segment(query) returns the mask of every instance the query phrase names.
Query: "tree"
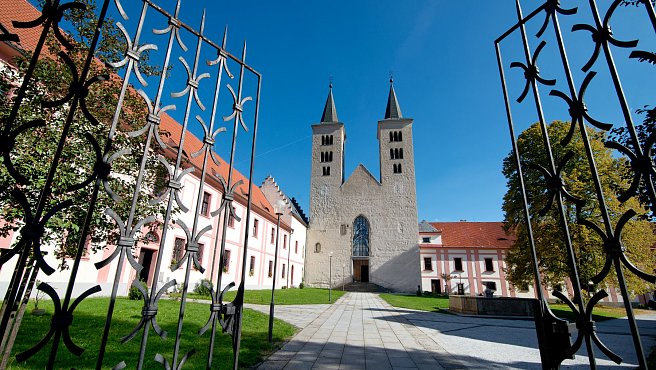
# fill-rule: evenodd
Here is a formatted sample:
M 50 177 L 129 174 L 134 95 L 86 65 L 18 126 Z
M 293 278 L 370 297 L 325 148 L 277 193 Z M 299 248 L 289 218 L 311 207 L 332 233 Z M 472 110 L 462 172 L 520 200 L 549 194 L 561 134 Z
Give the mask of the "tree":
M 656 170 L 654 170 L 654 162 L 656 162 L 656 150 L 653 148 L 656 144 L 656 106 L 652 105 L 645 105 L 644 107 L 636 110 L 637 114 L 643 115 L 643 122 L 635 125 L 635 130 L 637 137 L 642 149 L 645 153 L 652 148 L 651 161 L 652 168 L 650 174 L 644 174 L 652 177 L 652 181 L 656 182 Z M 622 125 L 611 130 L 611 140 L 617 142 L 635 153 L 635 144 L 630 131 L 626 126 Z M 648 205 L 644 208 L 651 211 L 647 216 L 653 220 L 656 216 L 654 209 L 656 201 L 654 194 L 649 191 L 646 185 L 645 179 L 643 176 L 638 192 L 638 196 L 641 202 L 646 205 L 651 204 L 651 210 Z M 647 63 L 656 68 L 656 52 L 643 50 L 633 50 L 629 57 L 638 62 Z M 622 2 L 622 5 L 639 7 L 647 4 L 647 0 L 627 0 Z M 626 170 L 625 175 L 629 181 L 633 178 L 633 174 Z M 651 5 L 656 4 L 656 1 L 651 0 Z
M 86 11 L 74 9 L 64 12 L 64 19 L 72 25 L 65 36 L 74 48 L 67 49 L 51 34 L 47 41 L 47 50 L 42 53 L 13 128 L 41 118 L 46 124 L 25 131 L 16 137 L 16 145 L 11 154 L 12 166 L 26 179 L 24 183 L 17 181 L 8 171 L 4 159 L 0 158 L 0 214 L 4 222 L 0 226 L 0 235 L 6 236 L 11 231 L 20 231 L 23 225 L 24 212 L 18 201 L 11 193 L 12 189 L 19 188 L 33 210 L 43 188 L 47 172 L 68 112 L 69 103 L 47 108 L 42 107 L 43 102 L 56 101 L 67 96 L 73 73 L 59 52 L 64 51 L 79 74 L 86 57 L 95 27 L 97 9 L 94 0 L 84 0 Z M 96 164 L 96 153 L 90 137 L 94 138 L 101 153 L 105 146 L 122 82 L 105 62 L 120 60 L 125 41 L 112 20 L 108 19 L 104 24 L 102 36 L 88 77 L 105 76 L 102 80 L 92 84 L 85 102 L 89 111 L 98 122 L 94 122 L 78 108 L 51 188 L 46 210 L 67 199 L 73 200 L 73 204 L 63 212 L 58 213 L 47 223 L 41 244 L 54 246 L 61 268 L 67 268 L 67 258 L 75 255 L 92 192 L 93 182 L 77 190 L 71 190 L 71 186 L 84 183 Z M 122 156 L 113 162 L 109 186 L 121 199 L 118 203 L 101 189 L 90 232 L 90 252 L 116 241 L 117 227 L 104 213 L 105 208 L 112 208 L 119 216 L 128 214 L 134 188 L 134 180 L 144 145 L 137 139 L 130 139 L 127 133 L 143 126 L 146 114 L 144 101 L 133 90 L 129 90 L 124 102 L 118 129 L 112 145 L 112 154 L 123 148 L 131 148 L 131 154 Z M 146 196 L 139 198 L 136 220 L 144 215 L 161 213 L 161 205 L 151 207 L 146 203 L 155 189 L 161 189 L 162 177 L 152 155 L 148 167 L 150 171 L 142 188 Z M 30 50 L 16 60 L 16 70 L 6 65 L 0 71 L 0 90 L 11 97 L 14 90 L 20 85 L 31 56 Z M 13 105 L 13 99 L 2 99 L 0 106 L 0 122 L 4 125 Z M 146 76 L 157 71 L 149 65 L 146 56 L 140 69 Z
M 560 144 L 571 126 L 568 122 L 556 121 L 548 125 L 554 161 L 558 165 L 566 155 L 571 156 L 562 169 L 561 177 L 569 193 L 583 202 L 568 199 L 564 202 L 566 218 L 578 266 L 579 278 L 585 288 L 592 277 L 599 273 L 605 261 L 602 241 L 594 231 L 578 223 L 579 219 L 586 219 L 601 225 L 601 215 L 582 138 L 578 131 L 565 148 Z M 541 172 L 535 169 L 534 164 L 549 168 L 540 127 L 537 122 L 520 134 L 517 143 L 521 158 L 540 272 L 544 284 L 555 288 L 567 280 L 570 272 L 567 263 L 567 256 L 559 212 L 555 202 L 550 202 L 551 194 Z M 516 286 L 531 285 L 534 276 L 519 181 L 514 158 L 511 152 L 503 161 L 503 173 L 508 181 L 508 190 L 504 197 L 505 229 L 516 233 L 517 239 L 507 255 L 507 272 L 509 281 Z M 587 129 L 610 216 L 614 226 L 627 209 L 633 209 L 641 213 L 642 206 L 634 197 L 621 204 L 616 197 L 617 193 L 628 187 L 628 181 L 622 175 L 626 160 L 614 157 L 612 151 L 604 146 L 605 134 L 593 129 Z M 656 257 L 650 248 L 656 244 L 654 224 L 641 217 L 634 217 L 624 228 L 623 239 L 630 260 L 644 271 L 651 273 L 656 263 Z M 628 288 L 635 294 L 642 294 L 655 288 L 627 272 Z M 603 284 L 616 286 L 614 274 L 610 274 Z

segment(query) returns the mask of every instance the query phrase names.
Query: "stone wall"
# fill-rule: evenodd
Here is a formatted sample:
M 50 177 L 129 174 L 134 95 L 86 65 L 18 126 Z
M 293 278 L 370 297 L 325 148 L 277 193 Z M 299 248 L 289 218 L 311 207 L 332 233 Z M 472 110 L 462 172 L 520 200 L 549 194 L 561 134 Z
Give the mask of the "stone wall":
M 474 315 L 503 316 L 533 317 L 534 313 L 534 308 L 537 303 L 537 299 L 525 298 L 519 298 L 499 297 L 491 298 L 472 296 L 465 296 L 453 295 L 449 297 L 449 310 L 453 312 Z

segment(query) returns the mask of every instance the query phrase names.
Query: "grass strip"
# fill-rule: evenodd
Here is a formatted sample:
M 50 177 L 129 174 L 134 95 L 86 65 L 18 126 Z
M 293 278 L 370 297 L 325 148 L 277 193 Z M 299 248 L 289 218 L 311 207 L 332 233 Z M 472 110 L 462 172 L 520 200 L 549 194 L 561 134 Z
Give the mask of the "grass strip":
M 392 306 L 412 309 L 426 311 L 438 312 L 442 309 L 449 309 L 449 300 L 448 296 L 429 294 L 421 295 L 423 296 L 386 293 L 381 293 L 380 297 Z
M 73 342 L 86 350 L 80 357 L 70 354 L 63 343 L 60 343 L 54 368 L 94 369 L 106 316 L 109 298 L 88 298 L 83 301 L 74 312 L 70 331 Z M 273 344 L 268 343 L 268 315 L 244 309 L 240 358 L 240 367 L 246 368 L 256 364 L 294 334 L 296 330 L 292 325 L 276 319 L 273 334 Z M 126 344 L 120 344 L 120 338 L 130 333 L 140 320 L 143 301 L 135 301 L 119 298 L 116 302 L 103 368 L 110 368 L 124 360 L 129 368 L 135 368 L 140 346 L 142 331 L 134 338 Z M 45 368 L 52 345 L 52 340 L 35 356 L 22 363 L 16 363 L 14 355 L 32 347 L 42 339 L 49 329 L 53 310 L 52 301 L 43 301 L 39 306 L 47 311 L 44 316 L 35 316 L 26 311 L 14 348 L 12 359 L 7 368 L 14 369 L 41 369 Z M 209 304 L 188 302 L 185 308 L 179 358 L 192 349 L 196 350 L 184 366 L 185 369 L 206 369 L 210 331 L 206 332 L 203 336 L 198 336 L 198 330 L 204 326 L 209 316 Z M 155 354 L 160 353 L 171 363 L 180 305 L 178 301 L 160 300 L 157 321 L 162 328 L 168 332 L 168 339 L 161 339 L 151 328 L 145 358 L 143 369 L 162 369 L 162 365 L 154 361 Z M 221 333 L 219 325 L 217 332 L 213 363 L 213 368 L 224 369 L 232 369 L 233 355 L 230 335 Z
M 319 304 L 324 304 L 333 303 L 346 293 L 342 291 L 334 289 L 330 292 L 331 299 L 329 302 L 329 289 L 305 288 L 303 289 L 279 289 L 275 290 L 275 305 L 296 305 Z M 244 294 L 244 302 L 251 304 L 259 304 L 268 305 L 271 301 L 271 289 L 267 290 L 246 290 Z M 210 297 L 190 292 L 187 297 L 193 299 L 210 300 Z M 223 298 L 228 301 L 232 301 L 236 294 L 236 290 L 229 290 Z M 171 297 L 176 298 L 181 294 L 170 294 Z

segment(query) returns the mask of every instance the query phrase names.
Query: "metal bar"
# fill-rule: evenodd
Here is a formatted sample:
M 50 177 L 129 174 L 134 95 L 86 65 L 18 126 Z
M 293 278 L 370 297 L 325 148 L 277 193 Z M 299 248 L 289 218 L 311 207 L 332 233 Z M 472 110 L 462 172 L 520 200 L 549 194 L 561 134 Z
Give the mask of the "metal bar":
M 633 148 L 637 157 L 642 158 L 644 155 L 635 128 L 630 111 L 613 58 L 612 53 L 606 39 L 600 40 L 602 45 L 607 64 L 624 117 L 626 125 L 633 143 Z M 637 357 L 641 368 L 647 368 L 646 359 L 639 332 L 635 319 L 628 292 L 621 267 L 619 258 L 613 258 L 618 280 L 620 287 Z M 614 233 L 602 193 L 600 195 L 601 187 L 598 176 L 593 176 L 598 193 L 598 198 L 606 226 L 607 237 L 612 238 Z M 644 174 L 648 193 L 652 201 L 651 208 L 654 213 L 656 210 L 656 194 L 653 182 L 650 181 L 649 174 Z M 603 27 L 595 0 L 589 0 L 591 11 L 594 18 L 598 30 Z M 586 131 L 582 128 L 582 135 Z M 587 155 L 591 156 L 591 152 Z
M 261 88 L 261 76 L 258 75 L 258 79 L 257 92 L 253 131 L 249 177 L 249 188 L 247 206 L 247 216 L 244 246 L 244 250 L 242 264 L 242 274 L 239 289 L 243 294 L 245 282 L 245 268 L 248 244 L 248 230 L 250 217 L 249 217 L 251 209 L 252 190 L 253 184 L 252 179 L 254 170 L 254 166 L 256 146 L 257 129 L 258 125 L 259 107 Z M 237 333 L 236 343 L 237 347 L 235 351 L 233 366 L 234 370 L 238 370 L 238 360 L 241 335 L 243 304 L 237 308 L 238 312 Z M 245 61 L 246 46 L 244 42 L 244 48 L 242 58 Z
M 14 101 L 12 108 L 3 128 L 2 135 L 3 141 L 7 138 L 14 122 L 18 114 L 18 111 L 26 95 L 27 87 L 31 81 L 38 60 L 50 29 L 53 20 L 51 17 L 47 17 L 43 23 L 43 29 L 36 45 L 29 65 L 23 77 L 23 81 L 16 94 L 16 98 Z M 55 0 L 52 6 L 56 9 L 59 5 L 59 0 Z M 4 331 L 4 328 L 0 326 L 0 331 Z
M 217 222 L 222 223 L 221 249 L 215 296 L 216 301 L 221 293 L 222 276 L 224 264 L 225 244 L 227 232 L 227 223 L 229 216 L 232 212 L 231 203 L 226 202 L 223 212 L 223 219 L 219 218 Z M 236 115 L 233 122 L 233 134 L 232 138 L 227 181 L 223 190 L 224 198 L 227 193 L 232 192 L 232 177 L 234 169 L 234 163 L 239 126 L 239 116 Z M 214 348 L 214 340 L 216 328 L 214 321 L 212 327 L 209 352 L 208 355 L 208 368 L 211 368 Z M 241 92 L 245 63 L 241 63 L 240 76 L 238 95 L 235 99 L 235 104 L 239 104 L 241 100 Z M 244 260 L 246 257 L 246 253 L 250 215 L 248 210 L 246 216 L 244 256 Z M 223 63 L 225 67 L 225 55 L 220 53 L 220 48 L 218 54 L 224 58 Z M 245 272 L 245 261 L 243 261 L 242 278 Z M 242 54 L 245 58 L 245 47 Z M 225 45 L 225 33 L 223 44 Z
M 148 297 L 148 305 L 150 309 L 156 307 L 157 299 L 158 278 L 160 271 L 168 228 L 170 222 L 174 198 L 173 193 L 174 189 L 169 188 L 169 193 L 168 202 L 162 226 L 162 230 L 154 273 L 153 274 L 154 278 L 151 287 L 150 293 Z M 142 370 L 147 346 L 150 327 L 155 319 L 155 315 L 144 323 L 144 330 L 142 335 L 139 353 L 137 361 L 137 369 Z M 183 128 L 180 139 L 180 148 L 177 153 L 176 164 L 173 171 L 172 179 L 177 179 L 181 161 L 182 152 L 181 148 L 184 140 L 185 133 L 185 129 Z M 170 58 L 170 51 L 173 47 L 174 33 L 174 29 L 171 27 L 167 45 L 167 53 L 164 64 L 168 66 Z M 179 13 L 180 1 L 178 0 L 176 6 L 174 17 L 177 17 Z M 147 3 L 144 1 L 144 7 L 147 7 Z
M 528 210 L 528 200 L 522 167 L 514 129 L 514 125 L 511 111 L 511 107 L 506 85 L 505 73 L 504 73 L 500 47 L 499 43 L 495 42 L 495 46 L 499 71 L 501 79 L 504 100 L 510 135 L 515 163 L 517 167 L 517 174 L 520 184 L 524 214 L 526 222 L 527 231 L 529 236 L 529 243 L 533 265 L 534 276 L 539 302 L 546 302 L 543 291 L 538 261 L 534 239 L 534 235 L 531 223 L 531 217 Z
M 238 63 L 251 72 L 260 77 L 260 73 L 250 66 L 245 63 L 244 61 L 233 55 L 210 39 L 209 39 L 188 25 L 183 22 L 180 22 L 180 27 L 185 29 L 197 37 L 201 38 L 205 42 L 222 53 L 227 57 Z M 142 0 L 148 3 L 151 7 L 159 12 L 165 16 L 170 18 L 171 16 L 168 12 L 150 0 Z
M 82 229 L 82 232 L 79 239 L 75 258 L 71 270 L 64 299 L 62 303 L 62 311 L 67 312 L 69 307 L 70 301 L 77 276 L 81 260 L 85 250 L 87 238 L 93 217 L 93 212 L 97 200 L 98 192 L 98 186 L 95 186 L 90 201 L 89 206 Z M 109 0 L 104 0 L 98 19 L 94 33 L 87 56 L 86 65 L 88 69 L 94 57 L 96 48 L 100 38 L 102 28 L 107 12 L 109 4 Z M 61 332 L 57 330 L 51 351 L 51 357 L 52 361 L 50 363 L 54 365 Z M 86 78 L 81 76 L 81 80 L 84 84 Z
M 23 298 L 19 309 L 15 316 L 13 325 L 10 332 L 3 334 L 7 336 L 6 345 L 3 349 L 2 358 L 0 365 L 0 369 L 5 369 L 8 361 L 11 355 L 12 348 L 19 330 L 26 307 L 29 301 L 33 286 L 39 271 L 39 268 L 34 263 L 34 258 L 30 262 L 30 266 L 26 272 L 24 279 L 25 281 L 29 274 L 29 282 L 23 282 L 22 285 L 28 287 L 28 288 L 24 295 L 22 293 Z M 4 337 L 2 342 L 5 342 Z
M 626 126 L 632 142 L 636 157 L 643 158 L 644 154 L 641 144 L 636 131 L 629 105 L 626 98 L 614 60 L 611 50 L 606 39 L 602 38 L 597 42 L 601 43 L 607 64 L 624 118 Z M 651 200 L 651 208 L 652 212 L 656 213 L 656 190 L 653 183 L 650 179 L 649 174 L 644 174 L 646 189 Z M 602 29 L 604 26 L 601 20 L 595 0 L 589 0 L 591 10 L 597 29 Z
M 653 5 L 650 0 L 642 0 L 643 4 L 644 4 L 655 32 L 656 32 L 656 12 Z
M 222 229 L 221 247 L 219 255 L 219 269 L 214 293 L 213 302 L 217 301 L 221 290 L 221 280 L 223 269 L 223 255 L 225 247 L 226 227 L 227 218 L 222 219 L 220 214 L 217 220 L 216 230 Z M 210 123 L 210 132 L 212 132 L 218 106 L 218 100 L 220 92 L 221 83 L 226 59 L 219 51 L 216 63 L 219 65 L 218 70 L 211 116 Z M 212 318 L 210 341 L 208 351 L 207 368 L 212 368 L 213 353 L 215 344 L 216 324 L 217 321 L 215 317 Z M 216 257 L 216 252 L 218 241 L 218 231 L 214 243 L 212 258 L 212 266 L 210 274 L 210 280 L 212 280 L 214 275 L 214 269 Z M 227 41 L 227 26 L 223 34 L 222 49 L 225 49 Z M 224 194 L 229 189 L 223 189 Z M 232 205 L 226 204 L 226 209 Z M 231 152 L 235 149 L 233 145 Z M 208 149 L 213 151 L 213 148 Z M 224 214 L 227 214 L 224 209 Z
M 175 369 L 178 365 L 178 361 L 180 342 L 182 333 L 184 314 L 185 314 L 186 302 L 192 259 L 195 261 L 197 252 L 191 252 L 186 249 L 187 259 L 186 268 L 180 305 L 176 335 L 175 339 L 172 365 Z M 184 136 L 188 126 L 189 117 L 191 109 L 191 103 L 194 96 L 196 87 L 190 85 L 187 94 L 188 94 L 183 123 L 183 132 L 178 150 L 178 154 L 182 152 L 184 147 Z M 187 240 L 186 246 L 189 246 L 190 242 L 197 242 L 197 236 L 196 234 L 200 208 L 200 203 L 202 199 L 203 191 L 203 179 L 201 179 L 199 193 L 194 213 L 194 218 L 192 230 L 189 236 L 192 240 Z M 202 37 L 198 37 L 197 45 L 193 69 L 188 77 L 190 81 L 196 81 L 196 76 L 198 69 L 198 62 L 200 57 L 200 53 L 203 42 Z M 205 12 L 203 12 L 200 27 L 200 32 L 201 36 L 204 29 L 205 19 Z M 204 173 L 206 164 L 204 161 L 202 170 Z M 180 155 L 177 160 L 181 160 Z M 180 164 L 176 163 L 177 167 Z
M 103 361 L 111 325 L 118 287 L 123 266 L 125 254 L 125 249 L 121 248 L 118 257 L 118 261 L 117 268 L 112 286 L 106 321 L 104 327 L 98 354 L 96 365 L 96 369 L 100 370 L 103 366 Z M 122 87 L 110 130 L 106 151 L 111 150 L 111 144 L 115 135 L 115 131 L 117 127 L 124 97 L 129 85 L 129 79 L 131 71 L 136 68 L 134 59 L 129 58 Z M 138 47 L 148 7 L 144 2 L 141 12 L 133 43 L 134 47 Z M 149 129 L 149 139 L 145 150 L 148 150 L 151 131 Z M 137 193 L 138 188 L 134 189 Z
M 524 18 L 520 18 L 518 22 L 510 28 L 508 30 L 495 40 L 495 44 L 500 44 L 500 42 L 517 30 L 519 27 L 523 26 L 530 20 L 545 9 L 549 1 L 547 1 Z
M 578 306 L 580 312 L 585 312 L 585 307 L 581 295 L 582 295 L 575 255 L 572 244 L 564 205 L 561 192 L 559 190 L 556 197 L 564 240 L 567 251 L 567 261 L 570 272 L 570 279 L 574 289 L 574 301 Z M 543 138 L 543 143 L 549 164 L 549 169 L 553 175 L 557 173 L 551 148 L 550 141 L 539 92 L 535 79 L 530 79 L 532 90 Z M 531 61 L 529 46 L 524 25 L 522 24 L 520 28 L 526 61 L 528 66 Z M 588 356 L 590 363 L 591 369 L 596 369 L 596 363 L 592 347 L 588 345 Z M 516 5 L 518 18 L 521 22 L 522 16 L 521 6 L 519 0 L 516 0 Z M 589 337 L 586 336 L 586 342 Z
M 598 199 L 600 203 L 599 205 L 606 227 L 607 235 L 612 235 L 613 231 L 605 202 L 600 180 L 598 174 L 594 157 L 583 117 L 579 121 L 579 127 L 584 145 L 589 165 L 592 175 Z M 564 72 L 566 77 L 570 95 L 573 100 L 578 100 L 578 96 L 569 64 L 566 50 L 563 39 L 557 14 L 555 10 L 552 14 L 552 22 L 559 49 Z M 593 353 L 590 334 L 585 336 L 586 348 L 589 354 Z M 586 311 L 580 311 L 581 314 Z M 572 117 L 573 121 L 576 118 Z
M 277 218 L 276 239 L 274 257 L 274 263 L 273 278 L 271 295 L 270 310 L 269 314 L 268 339 L 269 343 L 273 342 L 272 341 L 272 336 L 274 315 L 275 303 L 275 290 L 277 273 L 278 257 L 279 236 L 280 224 L 280 214 L 278 214 Z

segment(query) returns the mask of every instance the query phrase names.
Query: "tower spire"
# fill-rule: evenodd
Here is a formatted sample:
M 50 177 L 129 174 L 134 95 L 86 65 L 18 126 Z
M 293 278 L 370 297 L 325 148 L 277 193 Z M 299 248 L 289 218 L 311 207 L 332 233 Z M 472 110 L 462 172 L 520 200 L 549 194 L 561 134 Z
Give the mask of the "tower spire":
M 325 122 L 339 122 L 334 102 L 332 91 L 332 77 L 329 86 L 329 92 L 325 106 L 323 112 L 322 117 L 320 122 L 324 123 Z
M 387 105 L 384 119 L 398 119 L 402 118 L 402 115 L 400 107 L 398 103 L 393 85 L 393 77 L 390 77 L 390 88 Z

